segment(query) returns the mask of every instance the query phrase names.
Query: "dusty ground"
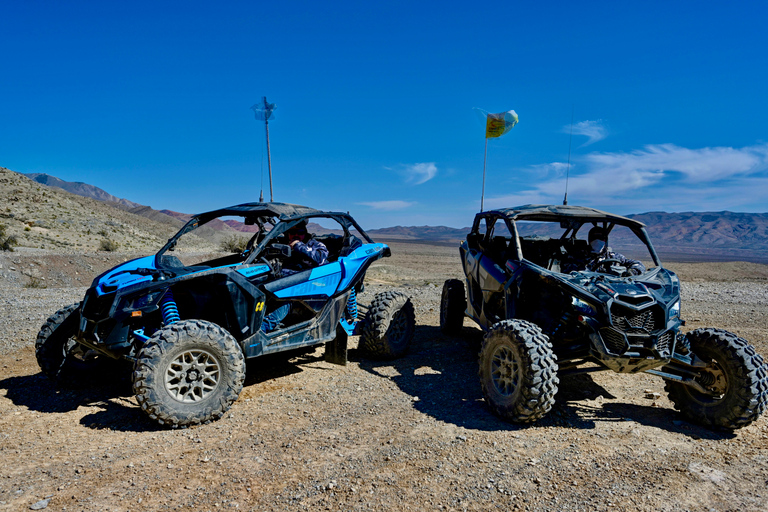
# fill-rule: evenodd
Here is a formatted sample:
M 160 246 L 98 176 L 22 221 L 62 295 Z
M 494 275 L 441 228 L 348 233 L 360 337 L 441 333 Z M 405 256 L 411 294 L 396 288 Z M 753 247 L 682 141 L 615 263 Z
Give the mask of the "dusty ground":
M 645 375 L 627 376 L 605 373 L 562 379 L 556 408 L 541 422 L 524 428 L 499 421 L 485 407 L 478 383 L 476 357 L 480 334 L 467 320 L 462 338 L 444 338 L 437 329 L 440 288 L 444 279 L 461 274 L 456 248 L 396 243 L 393 257 L 382 261 L 369 271 L 367 296 L 386 287 L 397 287 L 411 295 L 416 306 L 418 329 L 410 355 L 392 363 L 362 359 L 353 338 L 349 365 L 341 368 L 322 361 L 322 349 L 300 358 L 271 357 L 250 364 L 243 394 L 222 421 L 178 432 L 157 427 L 138 409 L 127 382 L 115 382 L 79 390 L 57 390 L 39 373 L 32 347 L 35 334 L 50 312 L 80 299 L 91 277 L 121 261 L 122 255 L 59 256 L 42 253 L 0 253 L 0 456 L 0 511 L 37 509 L 78 511 L 195 510 L 717 510 L 761 511 L 768 509 L 768 420 L 765 415 L 756 423 L 734 433 L 713 432 L 685 422 L 671 407 L 660 379 Z M 720 262 L 716 264 L 669 264 L 683 277 L 683 314 L 690 328 L 717 325 L 749 338 L 762 354 L 768 355 L 768 266 Z M 29 288 L 32 276 L 44 288 Z

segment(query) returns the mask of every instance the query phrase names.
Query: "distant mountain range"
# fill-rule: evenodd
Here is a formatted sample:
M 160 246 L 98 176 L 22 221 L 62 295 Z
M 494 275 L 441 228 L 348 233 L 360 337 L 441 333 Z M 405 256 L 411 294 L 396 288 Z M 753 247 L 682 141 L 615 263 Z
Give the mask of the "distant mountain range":
M 44 173 L 26 173 L 25 176 L 41 184 L 62 189 L 68 192 L 102 201 L 114 203 L 129 208 L 134 208 L 142 206 L 142 205 L 114 196 L 99 188 L 82 182 L 69 182 Z
M 660 253 L 696 255 L 701 258 L 724 259 L 736 258 L 747 261 L 768 261 L 768 213 L 739 213 L 724 211 L 720 212 L 684 212 L 680 213 L 650 212 L 626 216 L 645 224 L 650 235 Z M 79 182 L 68 182 L 43 173 L 30 173 L 27 177 L 41 184 L 62 189 L 75 194 L 111 203 L 117 207 L 156 221 L 179 225 L 188 220 L 192 215 L 168 210 L 157 210 L 112 195 L 97 187 Z M 457 243 L 465 237 L 470 227 L 456 228 L 441 226 L 396 226 L 367 231 L 375 239 L 408 242 L 422 241 L 442 244 Z M 254 232 L 256 227 L 226 220 L 221 226 L 210 225 L 212 229 L 227 228 L 243 232 Z M 316 225 L 310 227 L 319 233 L 328 231 Z

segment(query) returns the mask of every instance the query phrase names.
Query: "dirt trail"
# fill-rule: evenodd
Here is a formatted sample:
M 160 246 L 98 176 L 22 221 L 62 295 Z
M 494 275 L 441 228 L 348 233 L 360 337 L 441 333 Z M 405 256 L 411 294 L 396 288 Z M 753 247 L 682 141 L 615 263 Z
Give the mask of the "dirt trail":
M 61 272 L 61 278 L 48 277 L 49 289 L 23 288 L 24 279 L 11 280 L 7 262 L 0 271 L 0 315 L 6 322 L 0 342 L 4 354 L 0 370 L 0 510 L 136 511 L 197 510 L 715 510 L 761 511 L 768 509 L 768 419 L 765 415 L 752 425 L 733 433 L 713 432 L 685 422 L 666 399 L 662 380 L 651 376 L 604 373 L 562 379 L 555 409 L 540 422 L 523 428 L 500 421 L 485 407 L 477 378 L 476 356 L 481 333 L 467 321 L 462 338 L 445 338 L 437 329 L 440 288 L 444 279 L 461 276 L 455 249 L 406 244 L 393 247 L 394 256 L 370 269 L 365 298 L 385 287 L 397 286 L 414 298 L 418 327 L 412 351 L 399 361 L 370 361 L 360 355 L 352 338 L 349 366 L 339 367 L 322 361 L 322 350 L 298 357 L 268 357 L 251 362 L 243 394 L 221 421 L 188 430 L 167 430 L 154 425 L 138 408 L 126 380 L 75 390 L 57 390 L 39 373 L 32 347 L 34 335 L 56 302 L 71 303 L 83 295 L 82 281 L 63 282 L 76 260 L 36 266 L 42 278 Z M 768 355 L 768 287 L 764 266 L 722 263 L 669 265 L 683 276 L 683 313 L 690 329 L 707 325 L 729 329 L 749 338 L 762 354 Z

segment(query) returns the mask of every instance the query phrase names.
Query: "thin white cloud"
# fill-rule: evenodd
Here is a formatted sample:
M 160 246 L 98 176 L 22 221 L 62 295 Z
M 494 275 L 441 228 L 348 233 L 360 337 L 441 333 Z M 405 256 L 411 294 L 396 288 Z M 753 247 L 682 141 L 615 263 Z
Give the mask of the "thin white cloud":
M 538 174 L 544 176 L 554 175 L 555 176 L 565 176 L 566 172 L 568 168 L 568 163 L 560 162 L 552 162 L 550 163 L 542 164 L 538 164 L 531 166 L 531 169 L 535 171 Z
M 608 130 L 603 120 L 599 119 L 600 120 L 589 120 L 578 122 L 572 126 L 568 125 L 562 128 L 562 133 L 571 133 L 572 130 L 573 135 L 582 136 L 586 136 L 588 139 L 581 147 L 587 146 L 606 138 L 608 134 Z
M 618 153 L 591 153 L 572 164 L 568 188 L 569 202 L 573 204 L 616 206 L 623 211 L 647 211 L 653 209 L 672 211 L 751 208 L 764 203 L 765 192 L 768 188 L 768 143 L 740 148 L 725 147 L 685 148 L 670 144 L 644 146 L 641 150 Z M 560 204 L 565 191 L 565 176 L 555 176 L 541 170 L 556 169 L 559 163 L 532 167 L 537 181 L 534 186 L 511 195 L 487 198 L 485 203 L 492 207 L 531 203 Z
M 387 211 L 393 211 L 406 209 L 416 204 L 415 202 L 411 202 L 399 200 L 392 200 L 388 201 L 383 201 L 365 202 L 357 203 L 355 204 L 366 206 L 376 210 Z
M 403 166 L 401 173 L 405 176 L 406 182 L 415 185 L 420 185 L 434 178 L 438 171 L 435 162 L 429 162 L 427 163 L 417 163 Z

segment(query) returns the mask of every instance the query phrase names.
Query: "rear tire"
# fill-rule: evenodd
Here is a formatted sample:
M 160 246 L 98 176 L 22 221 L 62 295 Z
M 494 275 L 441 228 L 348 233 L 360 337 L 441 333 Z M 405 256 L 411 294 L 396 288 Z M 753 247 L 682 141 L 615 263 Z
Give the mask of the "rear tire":
M 459 334 L 463 326 L 463 321 L 466 308 L 466 300 L 464 286 L 463 282 L 457 279 L 451 279 L 445 281 L 442 292 L 440 310 L 440 328 L 442 333 L 451 336 L 455 336 Z
M 100 367 L 104 359 L 75 341 L 75 337 L 78 333 L 80 316 L 80 303 L 75 303 L 60 310 L 53 314 L 40 329 L 35 344 L 35 353 L 38 364 L 42 372 L 51 380 L 58 385 L 69 386 L 76 386 L 84 383 L 86 377 L 90 375 Z
M 503 320 L 493 325 L 484 338 L 479 360 L 479 374 L 482 391 L 486 401 L 493 412 L 503 419 L 516 423 L 530 423 L 539 419 L 551 410 L 555 400 L 559 382 L 557 374 L 558 368 L 555 355 L 548 338 L 536 324 L 521 320 Z
M 134 370 L 133 389 L 141 409 L 160 424 L 183 428 L 212 421 L 222 417 L 238 397 L 242 389 L 245 373 L 244 356 L 235 339 L 220 326 L 203 320 L 186 320 L 173 323 L 154 334 L 139 351 Z
M 751 424 L 764 412 L 768 403 L 768 370 L 762 358 L 748 342 L 732 333 L 718 329 L 706 328 L 692 331 L 686 334 L 692 351 L 700 359 L 711 364 L 705 369 L 701 369 L 695 380 L 705 388 L 712 391 L 712 394 L 707 394 L 684 384 L 672 381 L 666 381 L 665 388 L 676 409 L 691 421 L 707 427 L 733 430 Z
M 367 354 L 373 357 L 385 359 L 392 359 L 400 357 L 407 352 L 415 332 L 415 314 L 413 305 L 409 297 L 398 291 L 387 291 L 376 295 L 367 313 L 363 326 L 363 331 L 360 339 L 362 347 Z

